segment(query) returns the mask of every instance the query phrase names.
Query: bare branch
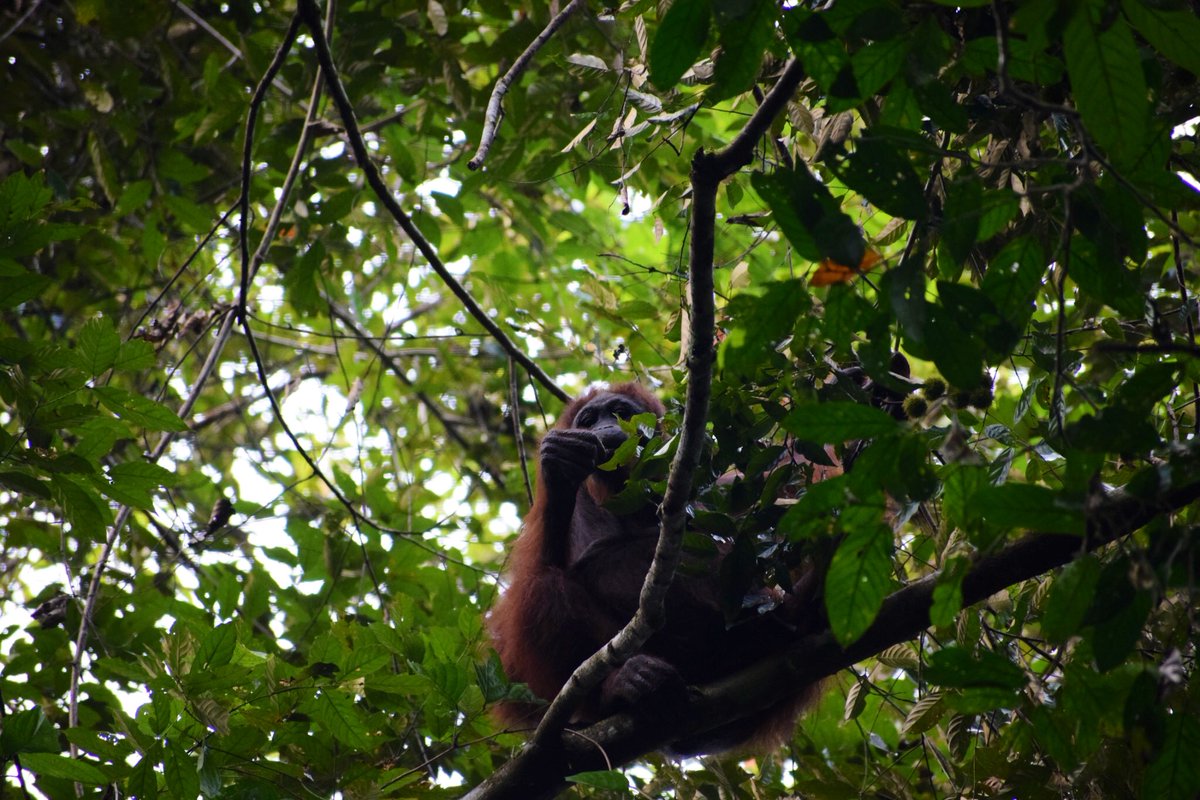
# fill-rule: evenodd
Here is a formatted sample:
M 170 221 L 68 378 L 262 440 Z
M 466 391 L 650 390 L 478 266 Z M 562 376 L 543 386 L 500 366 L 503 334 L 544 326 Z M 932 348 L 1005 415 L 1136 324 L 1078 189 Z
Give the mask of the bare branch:
M 545 29 L 536 37 L 502 77 L 498 79 L 489 100 L 485 115 L 484 126 L 479 145 L 475 155 L 468 163 L 468 169 L 477 170 L 483 163 L 495 138 L 499 125 L 503 117 L 502 100 L 512 84 L 524 73 L 533 57 L 576 10 L 585 4 L 585 0 L 572 0 L 547 25 Z
M 0 42 L 2 42 L 14 34 L 38 9 L 41 4 L 42 0 L 35 0 L 21 17 L 19 17 L 7 30 L 0 34 Z
M 173 0 L 173 4 L 186 16 L 232 54 L 233 58 L 228 63 L 235 61 L 247 62 L 245 56 L 238 47 L 209 23 L 206 19 L 180 0 Z M 287 97 L 292 97 L 292 89 L 276 76 L 273 75 L 271 81 L 274 86 Z
M 298 11 L 313 36 L 318 58 L 331 96 L 338 108 L 354 155 L 368 183 L 382 204 L 436 273 L 468 311 L 503 349 L 533 377 L 561 401 L 566 402 L 570 397 L 522 350 L 511 339 L 481 307 L 447 268 L 437 252 L 401 207 L 383 180 L 368 151 L 355 115 L 354 108 L 338 75 L 320 20 L 316 0 L 299 0 Z

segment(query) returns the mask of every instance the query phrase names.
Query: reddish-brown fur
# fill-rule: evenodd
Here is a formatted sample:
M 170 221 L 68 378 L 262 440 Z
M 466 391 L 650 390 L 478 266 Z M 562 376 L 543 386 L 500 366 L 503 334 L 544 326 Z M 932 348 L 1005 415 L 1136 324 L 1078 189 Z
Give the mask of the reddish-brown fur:
M 652 558 L 658 527 L 656 509 L 651 506 L 620 517 L 601 507 L 604 498 L 624 484 L 624 474 L 600 473 L 589 468 L 573 499 L 561 495 L 574 481 L 564 477 L 577 454 L 554 446 L 589 436 L 573 427 L 577 416 L 594 401 L 601 405 L 614 396 L 624 396 L 661 418 L 665 409 L 658 399 L 637 384 L 619 384 L 604 390 L 591 390 L 567 406 L 544 444 L 535 499 L 509 557 L 508 586 L 488 618 L 492 639 L 510 680 L 525 683 L 536 696 L 548 701 L 556 695 L 576 667 L 614 635 L 636 610 L 641 585 Z M 667 596 L 667 623 L 623 669 L 612 675 L 576 718 L 586 723 L 629 704 L 653 699 L 654 692 L 679 693 L 684 684 L 700 684 L 719 678 L 760 658 L 802 616 L 814 617 L 811 600 L 786 603 L 786 611 L 727 628 L 717 597 L 717 561 L 680 573 Z M 739 721 L 689 741 L 672 744 L 679 752 L 711 752 L 750 743 L 773 746 L 789 736 L 797 713 L 816 695 L 817 687 L 805 687 L 784 702 L 753 719 Z M 506 701 L 497 709 L 501 721 L 514 728 L 531 728 L 541 716 L 542 705 Z M 546 460 L 557 474 L 546 476 Z

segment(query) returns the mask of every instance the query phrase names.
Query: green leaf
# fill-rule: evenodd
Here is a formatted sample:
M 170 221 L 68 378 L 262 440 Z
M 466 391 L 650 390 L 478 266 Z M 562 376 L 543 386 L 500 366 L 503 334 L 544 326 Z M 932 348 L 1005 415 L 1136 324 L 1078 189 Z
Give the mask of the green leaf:
M 1068 564 L 1055 578 L 1042 608 L 1041 631 L 1052 642 L 1064 642 L 1079 629 L 1092 602 L 1100 572 L 1100 565 L 1096 557 L 1089 553 Z
M 1111 670 L 1123 663 L 1133 652 L 1141 636 L 1142 630 L 1153 604 L 1151 593 L 1134 587 L 1130 582 L 1128 560 L 1122 559 L 1108 564 L 1101 573 L 1092 604 L 1084 618 L 1094 626 L 1085 638 L 1091 644 L 1097 667 L 1102 671 Z
M 1121 17 L 1116 17 L 1105 27 L 1104 23 L 1108 18 L 1105 4 L 1099 0 L 1087 0 L 1078 6 L 1064 33 L 1064 51 L 1074 97 L 1084 124 L 1090 134 L 1115 159 L 1123 163 L 1131 162 L 1146 147 L 1149 116 L 1146 84 L 1137 47 L 1129 28 Z
M 142 339 L 132 339 L 122 344 L 118 355 L 113 365 L 114 369 L 126 371 L 139 371 L 154 367 L 157 363 L 157 357 L 153 345 Z
M 671 5 L 660 24 L 650 48 L 649 57 L 650 79 L 660 89 L 665 90 L 674 86 L 697 59 L 708 37 L 711 9 L 711 0 L 675 0 Z
M 101 490 L 117 501 L 139 508 L 150 509 L 153 505 L 154 496 L 162 487 L 175 485 L 175 475 L 162 467 L 145 462 L 126 462 L 113 466 L 108 472 L 111 483 L 100 485 Z
M 892 584 L 891 571 L 892 533 L 890 527 L 882 522 L 877 511 L 869 507 L 851 507 L 843 513 L 842 526 L 847 533 L 833 557 L 826 578 L 824 592 L 831 630 L 843 647 L 855 641 L 869 628 Z
M 187 430 L 187 425 L 173 411 L 147 398 L 132 394 L 119 388 L 109 387 L 96 387 L 92 389 L 102 405 L 118 417 L 137 426 L 150 430 L 182 432 Z
M 125 186 L 113 211 L 114 216 L 118 217 L 137 212 L 142 212 L 151 195 L 153 187 L 152 183 L 147 180 L 133 182 Z
M 963 557 L 955 557 L 947 561 L 940 572 L 933 593 L 932 604 L 930 610 L 930 620 L 933 625 L 939 627 L 949 626 L 962 608 L 963 601 L 962 584 L 971 564 L 970 559 Z
M 770 173 L 756 173 L 751 176 L 751 185 L 771 210 L 774 218 L 788 240 L 801 256 L 813 262 L 829 257 L 843 266 L 858 267 L 867 248 L 859 228 L 840 208 L 840 204 L 820 182 L 802 164 L 792 171 L 780 170 Z
M 155 800 L 158 796 L 158 772 L 156 768 L 161 758 L 161 746 L 156 746 L 145 753 L 134 768 L 126 784 L 128 793 L 139 800 Z
M 99 540 L 103 537 L 106 527 L 112 523 L 112 513 L 107 503 L 91 488 L 62 475 L 55 474 L 51 476 L 52 485 L 76 536 L 84 539 Z
M 1086 452 L 1130 454 L 1149 451 L 1162 441 L 1146 409 L 1141 410 L 1122 405 L 1109 405 L 1096 414 L 1086 414 L 1067 426 L 1067 434 L 1073 447 Z
M 164 772 L 167 786 L 173 797 L 180 798 L 184 800 L 194 800 L 199 796 L 200 784 L 196 760 L 189 756 L 179 742 L 171 739 L 166 747 L 164 761 Z
M 948 647 L 934 652 L 929 658 L 924 671 L 924 677 L 938 685 L 950 688 L 993 688 L 1016 691 L 1024 688 L 1028 681 L 1022 669 L 1001 656 L 986 650 L 975 653 L 961 647 Z
M 790 412 L 781 424 L 784 429 L 800 438 L 824 444 L 845 442 L 854 439 L 882 436 L 896 432 L 901 425 L 886 412 L 871 406 L 849 402 L 828 402 L 803 405 Z
M 738 374 L 753 375 L 760 364 L 772 357 L 779 343 L 792 334 L 797 319 L 812 309 L 812 298 L 800 279 L 768 283 L 759 296 L 741 292 L 731 300 L 729 308 L 736 318 L 744 321 L 730 328 L 718 351 L 718 362 L 723 369 L 730 369 Z
M 1023 529 L 1042 532 L 1057 532 L 1083 535 L 1085 524 L 1082 502 L 1066 497 L 1048 488 L 1030 484 L 1007 483 L 1000 486 L 988 486 L 976 493 L 974 497 L 975 511 L 990 525 L 1008 529 Z
M 917 700 L 905 717 L 900 729 L 902 735 L 906 737 L 918 736 L 937 724 L 947 711 L 944 694 L 940 692 L 932 692 Z
M 1032 236 L 1022 236 L 1008 243 L 990 262 L 980 288 L 989 297 L 996 308 L 1018 333 L 1023 333 L 1035 309 L 1035 299 L 1046 271 L 1042 248 Z
M 0 309 L 16 307 L 38 296 L 53 283 L 50 278 L 26 271 L 19 275 L 8 277 L 0 277 Z
M 61 749 L 58 739 L 58 732 L 40 708 L 34 708 L 7 715 L 0 733 L 0 760 L 12 760 L 13 756 L 24 753 L 59 753 Z
M 209 631 L 202 641 L 193 660 L 190 672 L 197 673 L 230 663 L 236 647 L 238 638 L 235 623 L 224 623 Z
M 91 761 L 80 758 L 71 758 L 64 755 L 38 752 L 21 754 L 22 768 L 38 775 L 89 784 L 103 784 L 109 782 L 110 778 L 102 769 Z
M 872 136 L 865 136 L 855 143 L 855 150 L 848 158 L 838 174 L 846 185 L 863 195 L 871 203 L 891 215 L 915 220 L 923 218 L 927 210 L 922 186 L 909 159 L 875 132 Z
M 957 315 L 941 304 L 928 304 L 926 308 L 925 338 L 923 346 L 943 377 L 955 386 L 973 387 L 978 384 L 983 373 L 984 357 L 979 337 L 965 335 L 958 322 Z
M 51 500 L 52 494 L 47 484 L 31 475 L 23 472 L 5 470 L 0 472 L 0 486 L 18 493 L 45 500 Z
M 309 715 L 341 742 L 359 751 L 369 752 L 373 750 L 366 726 L 357 707 L 348 695 L 337 689 L 329 687 L 322 687 L 316 696 L 301 703 L 299 709 Z
M 97 376 L 108 370 L 116 361 L 121 348 L 120 338 L 116 331 L 108 320 L 95 319 L 86 323 L 80 331 L 76 345 L 76 351 L 80 367 L 90 376 Z
M 1011 325 L 993 304 L 987 294 L 972 286 L 940 280 L 937 285 L 943 311 L 962 336 L 984 345 L 992 362 L 997 361 L 1009 354 L 1018 341 L 1021 332 Z M 977 369 L 975 379 L 970 381 L 959 379 L 946 375 L 954 384 L 966 388 L 976 386 L 982 371 Z
M 287 298 L 297 310 L 307 313 L 314 313 L 320 309 L 320 297 L 318 285 L 319 270 L 326 256 L 326 250 L 320 241 L 313 243 L 303 254 L 292 263 L 283 275 L 283 285 Z
M 776 18 L 775 3 L 770 0 L 749 0 L 741 3 L 715 2 L 714 9 L 721 51 L 715 64 L 714 81 L 705 99 L 714 102 L 734 96 L 750 89 L 758 75 L 763 59 L 764 51 L 772 36 Z
M 428 676 L 410 673 L 408 674 L 374 674 L 366 676 L 365 683 L 370 690 L 393 694 L 411 696 L 422 696 L 430 694 L 436 688 Z
M 1145 770 L 1141 796 L 1158 800 L 1191 800 L 1200 794 L 1200 759 L 1196 758 L 1200 750 L 1200 721 L 1191 713 L 1174 713 L 1167 718 L 1166 729 L 1162 745 Z
M 929 464 L 929 451 L 926 443 L 920 436 L 904 435 L 877 435 L 867 448 L 859 455 L 849 476 L 852 494 L 859 496 L 870 496 L 882 490 L 899 502 L 919 502 L 929 499 L 939 489 L 936 476 Z M 903 431 L 904 427 L 896 423 L 897 431 Z
M 857 88 L 857 99 L 865 99 L 874 95 L 889 81 L 896 76 L 903 64 L 908 51 L 909 43 L 905 37 L 896 37 L 891 39 L 872 41 L 851 56 L 851 65 Z
M 1200 77 L 1200 21 L 1193 8 L 1182 7 L 1178 10 L 1170 10 L 1167 4 L 1149 3 L 1144 0 L 1123 0 L 1122 7 L 1129 19 L 1141 34 L 1163 55 L 1196 75 Z
M 1099 246 L 1094 242 L 1082 236 L 1076 235 L 1071 238 L 1069 276 L 1084 293 L 1127 315 L 1136 317 L 1144 312 L 1145 300 L 1139 284 L 1138 276 L 1125 267 L 1119 255 Z
M 974 504 L 974 498 L 977 492 L 989 485 L 988 473 L 984 467 L 971 464 L 958 463 L 944 468 L 943 487 L 943 511 L 948 525 L 966 529 L 973 528 L 979 521 L 979 514 Z
M 978 179 L 969 174 L 964 178 L 956 178 L 947 185 L 941 233 L 941 240 L 944 246 L 948 248 L 951 259 L 955 262 L 965 261 L 977 239 L 982 211 L 982 186 Z
M 196 203 L 183 196 L 175 194 L 165 194 L 162 198 L 163 203 L 182 227 L 196 233 L 203 233 L 208 231 L 216 221 L 212 207 Z

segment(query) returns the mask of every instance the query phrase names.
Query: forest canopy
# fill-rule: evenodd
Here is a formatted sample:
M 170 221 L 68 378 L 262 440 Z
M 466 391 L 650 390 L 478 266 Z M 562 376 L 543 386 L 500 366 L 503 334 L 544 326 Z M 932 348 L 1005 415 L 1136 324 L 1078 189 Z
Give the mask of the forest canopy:
M 1184 800 L 1200 795 L 1200 685 L 1195 686 L 1200 519 L 1200 356 L 1196 246 L 1200 231 L 1200 7 L 1191 0 L 930 0 L 530 2 L 17 0 L 0 9 L 0 798 L 303 798 L 547 797 L 740 798 L 1144 797 Z M 660 558 L 668 577 L 706 563 L 730 617 L 784 604 L 798 569 L 821 576 L 810 620 L 765 642 L 761 658 L 660 708 L 629 708 L 584 728 L 569 723 L 583 696 L 563 697 L 539 731 L 505 729 L 492 710 L 530 692 L 504 674 L 484 621 L 505 585 L 505 559 L 535 492 L 539 442 L 569 399 L 597 384 L 636 381 L 667 404 L 661 426 L 617 453 L 631 478 L 606 508 L 661 507 Z M 668 743 L 742 718 L 813 682 L 824 692 L 781 749 L 688 758 L 662 754 Z M 612 658 L 628 658 L 653 631 L 653 612 L 624 634 Z M 576 675 L 584 687 L 604 679 L 604 663 Z

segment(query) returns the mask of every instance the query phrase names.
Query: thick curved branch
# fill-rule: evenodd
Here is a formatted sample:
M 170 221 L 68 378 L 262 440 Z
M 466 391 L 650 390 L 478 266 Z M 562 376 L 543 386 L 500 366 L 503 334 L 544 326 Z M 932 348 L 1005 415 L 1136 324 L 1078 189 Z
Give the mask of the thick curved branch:
M 713 155 L 700 150 L 693 159 L 691 171 L 692 198 L 688 293 L 690 309 L 686 361 L 688 375 L 684 415 L 678 444 L 659 511 L 660 529 L 655 555 L 642 587 L 637 613 L 613 639 L 577 669 L 551 704 L 532 738 L 518 755 L 467 795 L 467 799 L 550 797 L 562 787 L 564 776 L 580 771 L 572 766 L 568 745 L 580 737 L 562 730 L 587 695 L 602 679 L 629 659 L 663 624 L 665 617 L 664 601 L 679 562 L 688 498 L 704 441 L 711 388 L 715 330 L 714 282 L 716 195 L 721 183 L 751 161 L 755 145 L 794 92 L 802 74 L 794 59 L 735 140 Z M 605 769 L 604 748 L 583 742 L 600 760 L 596 769 Z M 665 739 L 627 756 L 631 758 L 665 743 Z
M 936 573 L 909 584 L 886 599 L 874 623 L 858 641 L 843 649 L 827 630 L 790 642 L 782 652 L 711 685 L 700 687 L 681 708 L 657 709 L 653 715 L 619 714 L 577 732 L 564 731 L 557 742 L 527 757 L 506 763 L 488 783 L 489 793 L 470 796 L 498 800 L 553 797 L 566 786 L 565 776 L 584 771 L 610 769 L 660 748 L 686 732 L 691 736 L 772 705 L 798 685 L 816 682 L 894 645 L 914 638 L 930 625 L 929 611 L 938 577 Z M 1160 515 L 1177 511 L 1200 498 L 1200 480 L 1141 498 L 1118 490 L 1091 504 L 1087 537 L 1058 534 L 1032 534 L 995 553 L 980 557 L 963 581 L 963 607 L 982 601 L 1000 590 L 1063 565 L 1087 552 L 1129 535 Z M 1200 453 L 1199 445 L 1190 452 L 1193 462 Z
M 692 169 L 693 203 L 693 232 L 690 251 L 688 298 L 690 308 L 688 350 L 686 358 L 688 377 L 684 415 L 659 514 L 660 530 L 655 555 L 642 586 L 637 613 L 615 637 L 578 667 L 549 707 L 528 747 L 537 748 L 558 734 L 592 689 L 635 654 L 665 621 L 665 598 L 680 559 L 681 539 L 686 520 L 686 506 L 703 444 L 711 388 L 715 312 L 713 286 L 715 199 L 720 180 L 711 173 L 709 157 L 702 151 L 694 158 Z
M 401 207 L 384 181 L 368 151 L 351 102 L 341 81 L 323 30 L 316 0 L 299 0 L 297 10 L 313 38 L 319 62 L 325 77 L 330 96 L 337 107 L 356 161 L 363 171 L 364 177 L 379 201 L 409 238 L 433 270 L 476 320 L 501 347 L 535 379 L 560 400 L 567 402 L 570 398 L 525 352 L 518 347 L 477 302 L 447 268 L 434 247 L 424 236 Z
M 495 139 L 498 128 L 503 116 L 502 101 L 511 86 L 526 70 L 533 57 L 572 14 L 585 4 L 585 0 L 571 0 L 547 25 L 545 29 L 536 37 L 502 77 L 498 79 L 489 100 L 485 115 L 484 126 L 477 151 L 468 164 L 469 169 L 476 170 L 482 165 Z
M 754 152 L 760 140 L 769 130 L 774 120 L 784 109 L 803 79 L 805 73 L 799 60 L 793 57 L 787 63 L 776 83 L 764 98 L 749 120 L 732 142 L 713 156 L 713 168 L 724 180 L 752 162 Z

